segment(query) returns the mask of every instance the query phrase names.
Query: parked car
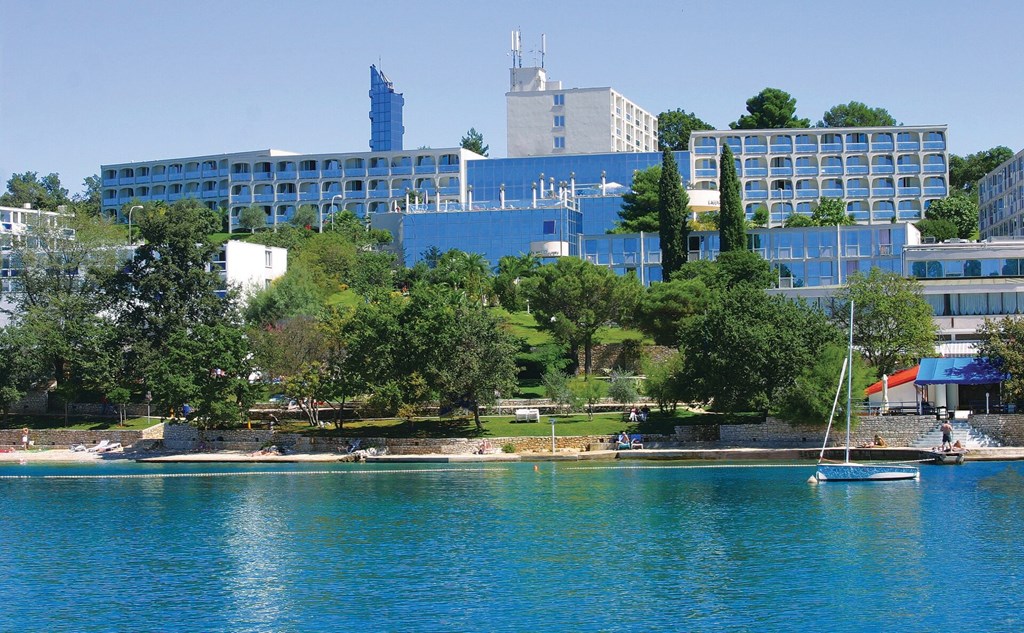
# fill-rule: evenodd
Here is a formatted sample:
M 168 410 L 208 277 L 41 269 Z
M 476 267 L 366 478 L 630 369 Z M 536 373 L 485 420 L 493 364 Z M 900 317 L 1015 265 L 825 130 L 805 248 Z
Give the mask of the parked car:
M 297 406 L 297 401 L 291 398 L 286 394 L 275 394 L 270 397 L 268 401 L 272 404 L 279 405 L 277 406 L 291 408 Z

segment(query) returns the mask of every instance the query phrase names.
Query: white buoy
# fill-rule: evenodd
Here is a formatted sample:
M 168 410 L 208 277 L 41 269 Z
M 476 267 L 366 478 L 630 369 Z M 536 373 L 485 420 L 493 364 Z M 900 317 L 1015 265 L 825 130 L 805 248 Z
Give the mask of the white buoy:
M 818 481 L 814 475 L 811 475 L 807 481 L 807 483 L 812 484 L 816 484 L 819 482 Z

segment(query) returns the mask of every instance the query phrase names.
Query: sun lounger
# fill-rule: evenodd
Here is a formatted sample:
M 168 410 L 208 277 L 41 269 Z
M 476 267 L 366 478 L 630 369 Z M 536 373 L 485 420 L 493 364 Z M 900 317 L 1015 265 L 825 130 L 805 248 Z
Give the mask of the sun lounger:
M 122 448 L 121 443 L 112 442 L 109 440 L 102 440 L 95 446 L 88 449 L 88 452 L 101 453 L 105 453 Z
M 630 448 L 635 449 L 643 449 L 644 447 L 642 441 L 642 435 L 638 434 L 630 435 Z

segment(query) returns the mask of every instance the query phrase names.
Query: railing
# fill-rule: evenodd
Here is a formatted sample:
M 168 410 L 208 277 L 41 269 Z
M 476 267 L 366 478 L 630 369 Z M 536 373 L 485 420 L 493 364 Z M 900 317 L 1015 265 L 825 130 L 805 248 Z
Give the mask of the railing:
M 748 199 L 755 200 L 764 200 L 768 198 L 768 192 L 765 190 L 746 190 L 744 193 L 744 197 Z
M 293 170 L 289 171 L 282 171 L 276 172 L 276 178 L 279 180 L 294 180 L 297 176 L 297 172 Z
M 770 176 L 793 176 L 793 167 L 775 167 L 770 169 Z
M 799 166 L 795 168 L 795 174 L 799 176 L 813 176 L 818 174 L 818 168 L 815 166 Z
M 921 169 L 920 165 L 916 164 L 904 164 L 896 166 L 898 173 L 905 174 L 913 174 L 920 173 Z
M 820 170 L 822 175 L 843 175 L 843 167 L 840 165 L 824 165 L 826 166 L 821 166 Z
M 796 196 L 799 198 L 815 198 L 819 197 L 819 189 L 796 189 Z
M 891 174 L 895 173 L 895 168 L 891 165 L 877 164 L 872 166 L 872 174 Z
M 699 169 L 695 169 L 695 177 L 717 177 L 717 169 L 711 168 L 706 168 L 702 169 L 698 168 Z
M 897 149 L 901 151 L 920 151 L 920 143 L 916 142 L 905 142 L 897 142 Z
M 822 143 L 820 146 L 822 152 L 838 152 L 842 151 L 842 143 Z
M 892 142 L 875 142 L 871 144 L 871 151 L 891 151 L 895 148 Z
M 694 151 L 695 154 L 706 155 L 717 155 L 717 147 L 711 146 L 697 146 Z
M 816 153 L 818 150 L 818 146 L 815 144 L 796 144 L 796 153 Z
M 313 170 L 314 171 L 306 170 L 301 170 L 297 173 L 299 173 L 299 178 L 304 179 L 316 179 L 320 177 L 320 172 Z
M 916 196 L 921 195 L 921 187 L 901 187 L 897 189 L 900 196 Z
M 821 189 L 821 197 L 830 197 L 841 198 L 843 195 L 843 189 Z
M 768 176 L 768 169 L 763 167 L 748 167 L 744 168 L 744 172 L 745 176 L 750 177 Z
M 946 146 L 944 141 L 925 141 L 923 144 L 924 149 L 929 150 L 945 150 Z
M 943 164 L 925 164 L 922 170 L 926 173 L 946 173 L 946 166 Z
M 758 145 L 747 145 L 745 148 L 745 153 L 767 153 L 767 145 L 756 144 Z
M 401 166 L 396 166 L 391 168 L 392 175 L 410 175 L 413 173 L 413 169 L 411 165 L 405 165 Z
M 856 143 L 848 143 L 846 147 L 847 151 L 868 151 L 868 143 L 854 142 Z
M 873 188 L 871 191 L 871 195 L 876 196 L 891 196 L 895 195 L 895 188 L 882 187 L 884 188 Z
M 946 195 L 947 191 L 946 187 L 942 186 L 940 187 L 936 187 L 924 187 L 924 195 L 929 195 L 942 196 Z
M 865 165 L 847 165 L 846 169 L 846 173 L 850 175 L 864 175 L 869 173 L 869 167 Z
M 793 146 L 789 144 L 774 144 L 770 145 L 770 149 L 771 153 L 793 153 Z
M 847 187 L 847 195 L 850 197 L 865 197 L 869 196 L 869 189 L 865 187 Z

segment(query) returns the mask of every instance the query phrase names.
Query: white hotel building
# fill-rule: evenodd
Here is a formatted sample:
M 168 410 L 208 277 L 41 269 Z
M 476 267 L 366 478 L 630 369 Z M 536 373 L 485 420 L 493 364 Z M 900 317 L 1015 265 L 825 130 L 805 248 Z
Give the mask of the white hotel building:
M 946 125 L 849 128 L 695 131 L 691 134 L 690 145 L 693 186 L 698 189 L 717 189 L 719 176 L 718 163 L 723 145 L 728 144 L 736 159 L 744 209 L 749 219 L 760 206 L 769 210 L 771 226 L 778 226 L 794 212 L 809 214 L 821 198 L 840 198 L 858 223 L 871 224 L 922 219 L 929 202 L 947 196 L 948 182 L 947 130 Z
M 543 67 L 512 67 L 510 73 L 510 91 L 506 93 L 507 111 L 507 154 L 509 158 L 564 154 L 584 154 L 618 152 L 658 152 L 658 118 L 610 87 L 564 89 L 559 81 L 549 81 Z
M 979 229 L 981 238 L 1024 235 L 1024 150 L 984 176 L 979 182 Z

